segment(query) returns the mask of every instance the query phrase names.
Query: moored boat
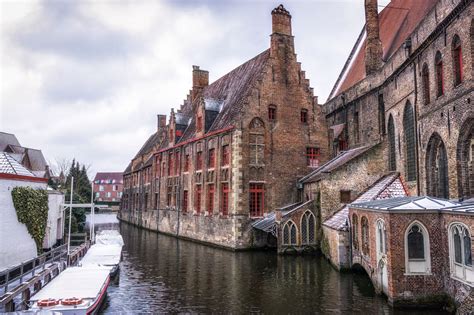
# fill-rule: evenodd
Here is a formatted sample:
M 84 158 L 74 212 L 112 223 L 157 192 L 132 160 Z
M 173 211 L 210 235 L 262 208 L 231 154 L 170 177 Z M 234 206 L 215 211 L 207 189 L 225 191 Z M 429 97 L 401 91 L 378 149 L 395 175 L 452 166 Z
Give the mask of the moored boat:
M 37 311 L 70 315 L 96 314 L 105 299 L 110 280 L 110 268 L 98 266 L 88 266 L 84 267 L 70 267 L 61 273 L 30 299 L 30 311 Z

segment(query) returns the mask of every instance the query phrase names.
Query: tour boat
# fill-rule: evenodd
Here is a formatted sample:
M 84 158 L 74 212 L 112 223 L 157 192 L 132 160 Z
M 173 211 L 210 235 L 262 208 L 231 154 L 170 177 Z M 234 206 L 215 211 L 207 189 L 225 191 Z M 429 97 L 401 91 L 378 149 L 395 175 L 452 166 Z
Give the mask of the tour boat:
M 63 271 L 30 299 L 30 311 L 34 311 L 40 313 L 74 315 L 82 315 L 97 314 L 101 305 L 105 299 L 110 280 L 110 268 L 98 266 L 87 266 L 85 267 L 70 267 Z

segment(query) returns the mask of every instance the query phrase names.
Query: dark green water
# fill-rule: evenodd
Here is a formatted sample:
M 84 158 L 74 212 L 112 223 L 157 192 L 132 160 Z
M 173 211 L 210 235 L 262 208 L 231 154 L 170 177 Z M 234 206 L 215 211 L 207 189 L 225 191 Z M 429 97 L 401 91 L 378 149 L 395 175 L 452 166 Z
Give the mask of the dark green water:
M 108 314 L 167 313 L 212 313 L 227 314 L 258 313 L 277 314 L 300 313 L 335 314 L 403 314 L 407 313 L 391 309 L 384 298 L 376 295 L 366 275 L 347 273 L 337 273 L 323 257 L 317 256 L 294 257 L 290 256 L 279 256 L 272 252 L 232 252 L 202 245 L 147 231 L 122 223 L 120 227 L 125 243 L 124 252 L 119 281 L 109 287 L 107 300 L 103 312 Z M 435 314 L 429 311 L 409 314 Z

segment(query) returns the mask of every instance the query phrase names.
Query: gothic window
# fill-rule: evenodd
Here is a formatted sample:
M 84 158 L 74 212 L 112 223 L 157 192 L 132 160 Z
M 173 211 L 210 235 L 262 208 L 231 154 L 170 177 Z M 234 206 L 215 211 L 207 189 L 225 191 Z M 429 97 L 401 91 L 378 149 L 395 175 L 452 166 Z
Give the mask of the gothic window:
M 264 188 L 264 184 L 258 183 L 250 183 L 249 206 L 250 217 L 259 217 L 263 216 L 264 210 L 264 194 L 265 190 Z
M 353 247 L 356 249 L 360 248 L 359 247 L 359 237 L 358 239 L 359 231 L 359 227 L 358 218 L 356 214 L 353 214 L 352 219 L 352 238 Z
M 308 111 L 306 109 L 302 109 L 300 113 L 300 119 L 301 123 L 307 123 L 308 121 Z
M 438 51 L 435 56 L 436 81 L 437 87 L 437 96 L 439 97 L 443 95 L 444 93 L 444 72 L 442 56 L 440 52 Z
M 474 274 L 472 266 L 472 252 L 471 237 L 469 229 L 466 225 L 459 223 L 453 223 L 449 229 L 449 238 L 451 270 L 451 275 L 458 279 L 473 283 L 474 281 Z
M 378 254 L 386 254 L 387 250 L 386 245 L 386 232 L 384 223 L 382 220 L 378 220 L 377 223 L 377 244 Z
M 320 149 L 315 147 L 308 147 L 307 149 L 306 147 L 307 165 L 310 167 L 319 167 Z
M 362 251 L 365 255 L 369 255 L 370 254 L 369 237 L 369 230 L 368 221 L 367 217 L 363 216 L 361 220 L 361 226 L 362 246 Z
M 254 118 L 251 122 L 249 126 L 249 157 L 250 161 L 249 161 L 251 165 L 264 165 L 265 138 L 265 131 L 263 122 L 258 118 Z
M 196 170 L 202 170 L 203 162 L 202 151 L 198 151 L 200 152 L 197 152 L 196 157 Z
M 315 219 L 314 215 L 310 211 L 306 211 L 303 215 L 301 221 L 301 239 L 302 245 L 311 245 L 315 243 Z
M 426 105 L 430 103 L 430 85 L 429 74 L 428 65 L 425 63 L 422 68 L 422 83 L 423 101 L 425 105 Z
M 221 164 L 222 166 L 226 166 L 229 165 L 230 161 L 230 150 L 229 145 L 226 145 L 222 146 L 222 151 Z
M 276 116 L 277 110 L 275 105 L 270 105 L 268 108 L 268 118 L 270 121 L 274 121 L 276 120 Z
M 463 199 L 474 198 L 474 126 L 474 118 L 467 119 L 461 126 L 457 147 L 457 159 L 458 189 L 459 197 Z
M 210 148 L 208 152 L 208 168 L 214 168 L 215 166 L 215 150 L 214 148 Z
M 407 101 L 404 112 L 403 121 L 404 132 L 406 153 L 405 169 L 406 173 L 406 177 L 408 181 L 412 181 L 416 180 L 417 176 L 416 171 L 416 149 L 415 128 L 414 115 L 413 108 L 409 101 Z
M 228 183 L 222 183 L 221 186 L 221 214 L 225 216 L 228 215 L 229 207 L 229 192 L 230 192 Z
M 389 166 L 389 170 L 392 171 L 396 171 L 396 147 L 395 132 L 395 128 L 394 124 L 393 117 L 392 115 L 389 116 L 388 125 L 388 132 L 389 152 L 389 160 L 388 158 Z
M 213 213 L 214 205 L 214 192 L 215 192 L 214 188 L 214 184 L 209 184 L 208 187 L 207 210 L 209 215 L 211 215 Z
M 416 221 L 409 225 L 405 233 L 405 247 L 406 273 L 430 273 L 430 251 L 429 238 L 427 230 L 420 222 Z
M 463 78 L 463 61 L 462 54 L 461 41 L 458 35 L 453 36 L 452 47 L 453 69 L 453 70 L 454 85 L 456 86 L 460 84 L 462 82 Z
M 382 93 L 378 95 L 378 102 L 379 120 L 379 129 L 381 134 L 384 135 L 385 135 L 386 131 L 385 126 L 385 106 L 383 94 Z
M 448 177 L 448 166 L 446 150 L 443 142 L 440 136 L 436 133 L 431 136 L 427 146 L 426 167 L 426 175 L 427 195 L 442 198 L 449 198 Z
M 283 232 L 283 245 L 296 245 L 297 243 L 297 231 L 296 226 L 294 222 L 290 220 L 284 225 Z

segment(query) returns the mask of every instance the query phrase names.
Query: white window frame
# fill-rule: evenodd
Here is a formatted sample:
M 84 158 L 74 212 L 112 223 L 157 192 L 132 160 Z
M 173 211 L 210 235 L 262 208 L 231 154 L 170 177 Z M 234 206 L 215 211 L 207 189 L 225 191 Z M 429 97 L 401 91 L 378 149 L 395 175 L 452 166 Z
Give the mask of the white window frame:
M 448 227 L 449 258 L 450 262 L 450 274 L 451 278 L 464 283 L 474 288 L 474 269 L 471 262 L 471 266 L 468 266 L 463 263 L 461 264 L 455 262 L 454 237 L 454 228 L 459 226 L 461 229 L 461 261 L 464 262 L 464 242 L 463 238 L 464 230 L 467 230 L 471 239 L 471 257 L 472 255 L 472 234 L 468 226 L 463 223 L 459 222 L 452 222 Z M 458 277 L 456 270 L 460 270 L 462 274 L 462 277 Z
M 428 230 L 424 224 L 417 220 L 413 220 L 406 229 L 404 235 L 404 240 L 405 262 L 405 275 L 431 275 L 431 256 L 429 235 Z M 408 234 L 411 229 L 414 225 L 418 225 L 423 235 L 424 249 L 425 259 L 409 259 L 408 254 Z M 411 271 L 414 269 L 420 269 L 421 267 L 425 271 Z M 424 265 L 420 265 L 422 261 Z

